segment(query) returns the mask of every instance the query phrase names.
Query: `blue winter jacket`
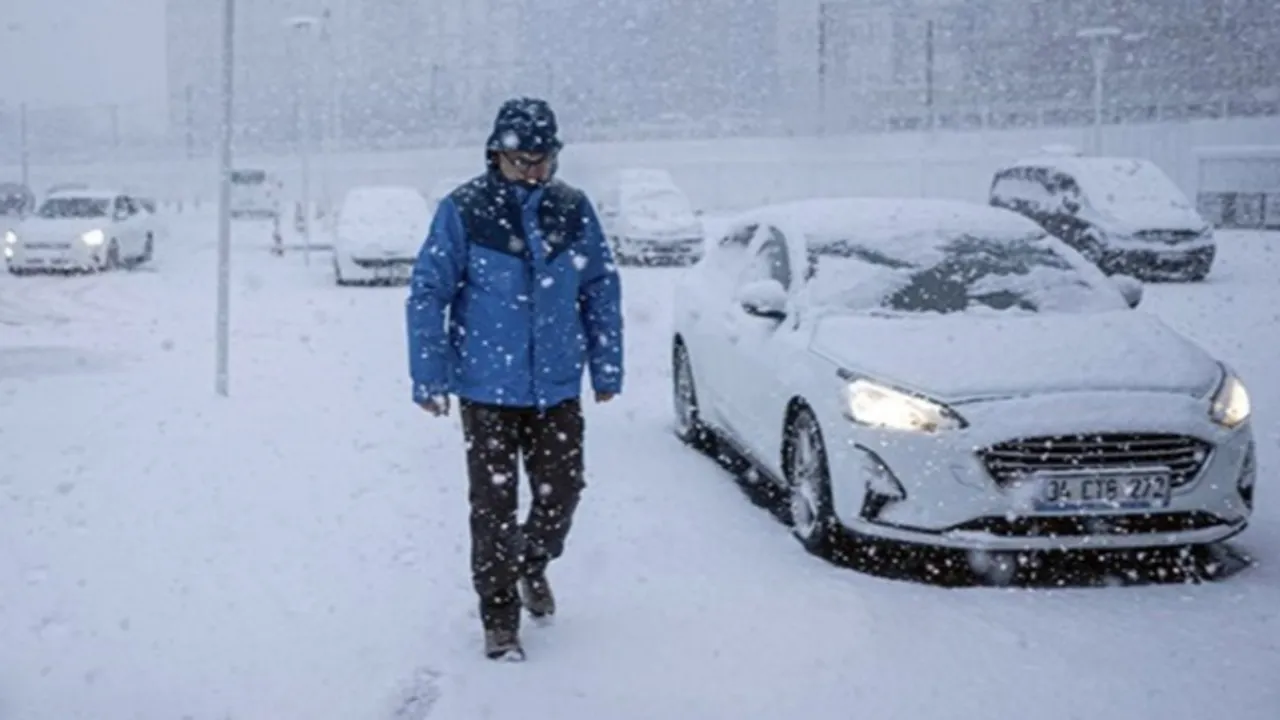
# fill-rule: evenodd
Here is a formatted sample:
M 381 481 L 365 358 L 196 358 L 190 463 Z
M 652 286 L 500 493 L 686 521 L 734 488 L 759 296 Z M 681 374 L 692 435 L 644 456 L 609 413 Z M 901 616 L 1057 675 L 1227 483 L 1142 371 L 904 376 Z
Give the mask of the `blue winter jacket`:
M 506 181 L 493 170 L 462 185 L 440 202 L 415 266 L 407 306 L 408 345 L 414 402 L 449 393 L 476 402 L 506 406 L 546 408 L 580 396 L 584 367 L 589 366 L 593 390 L 603 393 L 620 393 L 623 380 L 623 329 L 619 277 L 593 208 L 584 193 L 557 180 L 533 190 Z

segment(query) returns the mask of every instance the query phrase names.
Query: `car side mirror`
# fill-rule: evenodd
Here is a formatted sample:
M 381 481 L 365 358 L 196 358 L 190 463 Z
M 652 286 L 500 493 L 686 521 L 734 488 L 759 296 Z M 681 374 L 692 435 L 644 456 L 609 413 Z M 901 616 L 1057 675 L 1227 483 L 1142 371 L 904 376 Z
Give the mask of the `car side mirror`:
M 787 292 L 781 283 L 773 279 L 764 279 L 747 283 L 740 287 L 735 298 L 746 313 L 752 316 L 781 321 L 786 318 Z
M 1142 300 L 1144 292 L 1143 284 L 1135 278 L 1127 275 L 1112 275 L 1109 279 L 1122 295 L 1130 308 L 1137 308 L 1140 304 Z

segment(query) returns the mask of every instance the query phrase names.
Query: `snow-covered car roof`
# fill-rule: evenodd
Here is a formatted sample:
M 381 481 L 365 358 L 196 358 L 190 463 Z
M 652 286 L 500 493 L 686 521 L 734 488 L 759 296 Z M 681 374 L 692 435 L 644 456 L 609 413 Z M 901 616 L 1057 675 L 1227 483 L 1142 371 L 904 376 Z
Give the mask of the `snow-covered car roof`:
M 754 222 L 772 224 L 790 232 L 802 234 L 810 244 L 841 238 L 855 238 L 862 244 L 902 241 L 913 238 L 952 238 L 958 235 L 971 234 L 993 239 L 1000 238 L 1020 239 L 1043 234 L 1043 230 L 1033 221 L 1011 211 L 971 202 L 923 198 L 834 198 L 803 200 L 761 207 L 743 214 L 736 221 L 737 226 Z
M 1182 191 L 1157 164 L 1144 158 L 1083 156 L 1059 156 L 1049 155 L 1025 158 L 1014 166 L 1043 167 L 1063 172 L 1072 176 L 1084 191 L 1096 200 L 1110 198 L 1108 202 L 1118 199 L 1122 202 L 1145 202 L 1154 201 L 1160 203 L 1174 202 L 1187 207 L 1189 203 Z

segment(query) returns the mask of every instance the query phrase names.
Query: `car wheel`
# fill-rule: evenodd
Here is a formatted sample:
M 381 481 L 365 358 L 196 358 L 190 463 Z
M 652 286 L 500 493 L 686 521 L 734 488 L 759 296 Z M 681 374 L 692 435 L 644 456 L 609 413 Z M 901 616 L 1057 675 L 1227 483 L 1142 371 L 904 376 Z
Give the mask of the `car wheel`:
M 833 549 L 836 532 L 831 504 L 829 467 L 825 446 L 816 417 L 805 407 L 796 412 L 785 427 L 783 443 L 783 467 L 788 487 L 790 520 L 793 534 L 809 552 L 822 557 L 829 557 Z
M 154 241 L 153 234 L 149 232 L 146 236 L 143 252 L 139 259 L 139 263 L 148 263 L 153 260 L 154 252 Z
M 676 340 L 673 349 L 673 399 L 675 414 L 675 433 L 682 442 L 705 454 L 713 454 L 716 444 L 713 434 L 703 423 L 700 418 L 696 389 L 689 353 L 683 342 Z

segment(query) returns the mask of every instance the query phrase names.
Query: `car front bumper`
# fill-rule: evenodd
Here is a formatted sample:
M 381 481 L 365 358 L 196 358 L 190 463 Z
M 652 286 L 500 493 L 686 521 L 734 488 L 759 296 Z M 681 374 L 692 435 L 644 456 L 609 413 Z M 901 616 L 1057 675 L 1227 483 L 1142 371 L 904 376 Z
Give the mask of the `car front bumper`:
M 834 513 L 841 524 L 857 534 L 894 541 L 959 549 L 1002 551 L 1106 550 L 1207 544 L 1224 540 L 1244 530 L 1252 512 L 1256 459 L 1249 423 L 1230 431 L 1209 421 L 1206 400 L 1164 393 L 1094 393 L 1057 395 L 969 404 L 956 408 L 971 424 L 966 429 L 928 434 L 873 430 L 847 423 L 828 440 Z M 997 445 L 1007 450 L 1011 441 L 1024 440 L 1026 470 L 1046 470 L 1051 459 L 1061 471 L 1064 458 L 1078 471 L 1138 474 L 1157 465 L 1179 468 L 1167 506 L 1156 508 L 1042 512 L 1030 501 L 1031 475 L 1009 475 L 989 450 Z M 887 473 L 906 498 L 888 501 L 868 488 L 884 488 Z M 1049 451 L 1045 438 L 1072 439 L 1081 444 L 1072 450 Z
M 664 261 L 694 263 L 702 258 L 704 251 L 704 241 L 702 237 L 673 238 L 653 238 L 626 236 L 619 238 L 615 252 L 625 258 L 646 261 Z
M 106 245 L 91 246 L 78 239 L 30 241 L 22 240 L 16 243 L 3 243 L 3 253 L 8 267 L 12 270 L 33 272 L 38 271 L 68 272 L 92 270 L 102 267 L 106 254 Z
M 1125 274 L 1144 279 L 1173 279 L 1194 275 L 1205 275 L 1212 266 L 1216 253 L 1216 247 L 1211 244 L 1199 244 L 1189 247 L 1172 246 L 1153 248 L 1117 248 L 1105 250 L 1099 265 L 1105 272 Z

